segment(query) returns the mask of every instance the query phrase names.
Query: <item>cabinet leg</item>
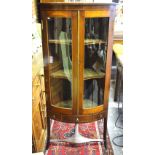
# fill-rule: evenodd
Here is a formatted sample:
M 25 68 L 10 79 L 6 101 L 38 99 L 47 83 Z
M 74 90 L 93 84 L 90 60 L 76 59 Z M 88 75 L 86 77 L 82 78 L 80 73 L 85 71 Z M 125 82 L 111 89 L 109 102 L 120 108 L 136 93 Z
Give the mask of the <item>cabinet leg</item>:
M 47 150 L 50 144 L 50 128 L 51 122 L 50 124 L 50 119 L 51 118 L 47 117 L 47 135 L 46 146 L 46 150 Z
M 107 118 L 108 117 L 104 118 L 104 131 L 103 136 L 105 149 L 107 149 L 106 134 L 107 134 Z

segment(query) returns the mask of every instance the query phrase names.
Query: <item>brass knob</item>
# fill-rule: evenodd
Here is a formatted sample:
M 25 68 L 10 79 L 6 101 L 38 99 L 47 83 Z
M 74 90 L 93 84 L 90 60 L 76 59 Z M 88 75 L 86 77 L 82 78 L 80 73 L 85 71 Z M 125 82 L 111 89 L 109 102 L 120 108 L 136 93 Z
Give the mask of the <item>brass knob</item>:
M 76 118 L 76 122 L 79 122 L 79 120 L 80 119 Z

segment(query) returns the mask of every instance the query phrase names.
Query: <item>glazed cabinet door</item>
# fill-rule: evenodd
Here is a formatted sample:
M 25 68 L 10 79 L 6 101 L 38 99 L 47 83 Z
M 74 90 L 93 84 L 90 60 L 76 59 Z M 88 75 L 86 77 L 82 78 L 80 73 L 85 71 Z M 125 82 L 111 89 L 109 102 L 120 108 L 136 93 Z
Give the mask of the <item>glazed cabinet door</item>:
M 55 114 L 61 114 L 59 113 L 69 114 L 76 113 L 76 108 L 77 100 L 76 96 L 77 90 L 76 91 L 77 73 L 76 69 L 77 63 L 77 43 L 76 45 L 77 39 L 77 34 L 76 36 L 77 28 L 77 11 L 46 11 L 42 12 L 43 26 L 43 36 L 44 42 L 43 41 L 44 54 L 44 61 L 45 79 L 46 91 L 48 99 L 47 98 L 48 110 L 50 110 L 49 115 L 55 116 Z
M 82 92 L 80 96 L 80 114 L 89 114 L 87 115 L 98 113 L 104 111 L 105 105 L 105 94 L 107 87 L 105 80 L 109 80 L 111 79 L 106 79 L 106 73 L 110 71 L 107 67 L 107 61 L 111 59 L 107 59 L 109 54 L 108 52 L 109 34 L 110 13 L 107 11 L 101 10 L 97 10 L 99 11 L 81 11 L 80 14 L 80 21 L 79 19 L 80 25 L 81 25 L 79 30 L 82 37 L 80 40 L 80 71 L 81 75 L 79 80 L 80 82 L 80 87 L 79 92 Z

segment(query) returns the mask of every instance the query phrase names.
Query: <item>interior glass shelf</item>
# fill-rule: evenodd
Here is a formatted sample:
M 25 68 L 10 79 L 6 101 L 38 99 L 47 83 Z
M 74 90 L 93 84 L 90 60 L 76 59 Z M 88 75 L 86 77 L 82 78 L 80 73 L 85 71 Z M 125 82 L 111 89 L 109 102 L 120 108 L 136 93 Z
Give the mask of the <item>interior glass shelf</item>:
M 85 39 L 84 42 L 85 45 L 100 44 L 106 44 L 106 41 L 104 41 L 100 39 Z M 50 38 L 49 43 L 60 44 L 71 44 L 72 42 L 72 40 L 55 40 L 51 39 Z
M 105 73 L 101 72 L 102 71 L 98 72 L 97 72 L 91 69 L 84 69 L 84 80 L 92 79 L 103 78 L 105 75 Z M 72 75 L 72 71 L 70 70 L 67 72 L 66 72 L 63 70 L 59 70 L 53 73 L 51 73 L 51 77 L 53 78 L 68 79 L 68 78 L 71 79 Z
M 51 40 L 50 38 L 49 43 L 60 44 L 71 44 L 72 43 L 71 40 Z
M 100 39 L 85 39 L 84 42 L 85 45 L 98 44 L 102 44 L 107 42 Z

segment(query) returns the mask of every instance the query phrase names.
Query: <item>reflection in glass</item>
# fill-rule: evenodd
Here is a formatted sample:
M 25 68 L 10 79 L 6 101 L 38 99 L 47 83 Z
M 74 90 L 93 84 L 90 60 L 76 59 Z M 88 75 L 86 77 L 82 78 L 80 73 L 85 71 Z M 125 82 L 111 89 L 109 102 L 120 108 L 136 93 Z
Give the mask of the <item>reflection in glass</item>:
M 48 34 L 50 61 L 50 74 L 51 80 L 50 78 L 51 86 L 51 93 L 52 103 L 50 103 L 54 106 L 66 108 L 72 108 L 72 81 L 72 55 L 71 30 L 71 19 L 69 18 L 48 18 Z
M 103 94 L 104 88 L 105 72 L 106 56 L 107 48 L 108 28 L 109 19 L 107 18 L 86 18 L 85 21 L 85 51 L 84 56 L 85 54 L 84 65 L 84 101 L 83 107 L 85 108 L 89 108 L 98 106 L 103 104 Z

